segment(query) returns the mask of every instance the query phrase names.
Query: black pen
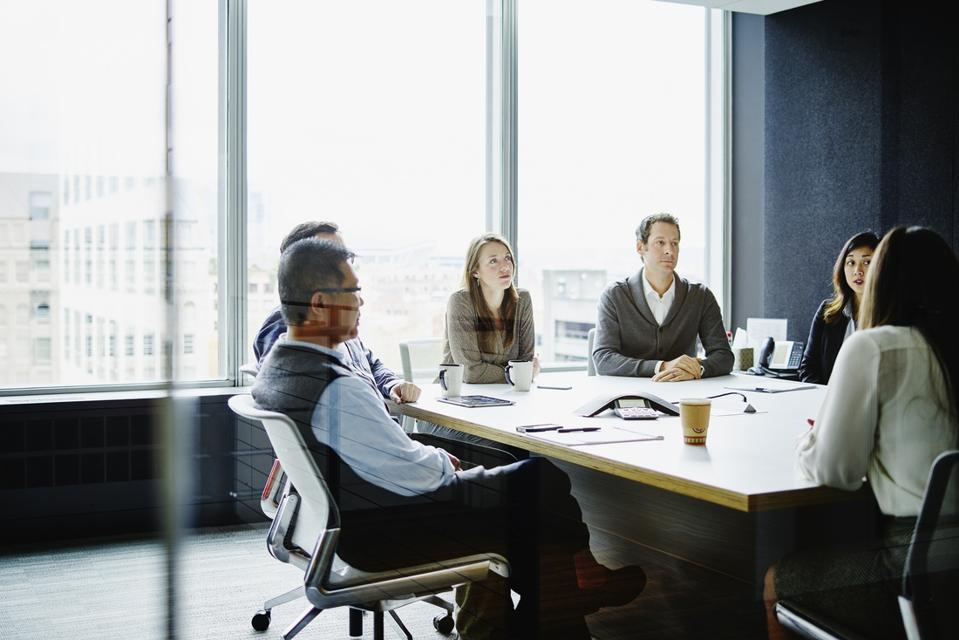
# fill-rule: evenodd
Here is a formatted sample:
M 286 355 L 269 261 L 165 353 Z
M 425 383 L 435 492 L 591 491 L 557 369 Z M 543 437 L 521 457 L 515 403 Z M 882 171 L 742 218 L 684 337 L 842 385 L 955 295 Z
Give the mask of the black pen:
M 582 432 L 590 432 L 599 431 L 602 427 L 572 427 L 568 428 L 562 428 L 557 430 L 557 433 Z

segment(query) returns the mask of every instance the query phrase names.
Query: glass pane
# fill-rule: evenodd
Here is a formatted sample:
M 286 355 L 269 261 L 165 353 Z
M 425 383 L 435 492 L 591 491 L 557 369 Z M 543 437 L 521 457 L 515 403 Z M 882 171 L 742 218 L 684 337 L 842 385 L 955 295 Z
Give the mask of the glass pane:
M 666 211 L 680 218 L 683 248 L 677 270 L 684 278 L 702 280 L 705 260 L 705 172 L 706 168 L 705 9 L 670 3 L 600 0 L 586 4 L 571 0 L 521 0 L 518 4 L 519 41 L 518 174 L 518 241 L 520 286 L 530 290 L 534 304 L 538 351 L 543 361 L 586 361 L 586 332 L 595 325 L 598 299 L 607 284 L 637 272 L 641 264 L 636 252 L 634 229 L 645 215 Z
M 218 240 L 222 232 L 218 224 L 218 3 L 211 0 L 175 2 L 173 11 L 175 36 L 172 59 L 172 140 L 174 152 L 173 226 L 160 232 L 159 240 L 175 247 L 174 279 L 177 315 L 174 333 L 180 338 L 172 340 L 174 375 L 180 381 L 224 378 L 226 373 L 220 370 L 220 336 L 217 330 L 218 294 Z M 191 349 L 179 348 L 188 333 L 191 337 Z
M 338 222 L 346 244 L 358 255 L 356 263 L 365 301 L 361 331 L 363 342 L 390 367 L 400 372 L 399 341 L 442 335 L 447 297 L 458 287 L 468 241 L 485 227 L 485 3 L 430 0 L 400 3 L 389 1 L 252 0 L 249 5 L 248 181 L 249 345 L 266 316 L 278 305 L 275 277 L 281 240 L 296 224 L 314 219 Z
M 166 0 L 97 0 L 79 3 L 69 0 L 39 0 L 35 2 L 4 2 L 0 7 L 0 59 L 17 63 L 0 65 L 4 99 L 0 104 L 0 297 L 8 331 L 0 337 L 0 353 L 5 353 L 5 365 L 0 371 L 0 388 L 159 380 L 164 375 L 163 348 L 147 353 L 142 347 L 148 334 L 159 344 L 169 339 L 164 293 L 167 255 L 166 134 L 167 75 Z M 178 129 L 172 137 L 178 178 L 172 204 L 177 228 L 191 228 L 173 254 L 175 261 L 188 254 L 197 265 L 194 276 L 176 273 L 175 294 L 181 303 L 189 298 L 202 310 L 195 357 L 199 377 L 216 376 L 215 298 L 211 265 L 216 259 L 217 65 L 217 5 L 209 3 L 178 3 L 176 60 L 189 59 L 174 69 L 173 109 Z M 134 348 L 114 348 L 127 335 Z

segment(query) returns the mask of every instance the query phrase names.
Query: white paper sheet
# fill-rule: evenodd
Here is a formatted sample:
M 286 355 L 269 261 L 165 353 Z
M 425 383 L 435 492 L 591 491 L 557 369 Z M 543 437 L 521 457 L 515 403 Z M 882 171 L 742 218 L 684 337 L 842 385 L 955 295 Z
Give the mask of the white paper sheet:
M 625 429 L 615 426 L 602 426 L 600 430 L 587 432 L 577 431 L 565 433 L 559 433 L 555 431 L 532 433 L 527 434 L 528 436 L 557 444 L 569 446 L 579 446 L 595 444 L 601 444 L 636 441 L 655 440 L 663 440 L 662 436 L 643 433 Z
M 748 346 L 758 349 L 762 346 L 766 338 L 771 337 L 776 341 L 787 340 L 787 327 L 788 321 L 784 319 L 760 318 L 747 318 L 747 326 L 746 330 L 748 337 Z

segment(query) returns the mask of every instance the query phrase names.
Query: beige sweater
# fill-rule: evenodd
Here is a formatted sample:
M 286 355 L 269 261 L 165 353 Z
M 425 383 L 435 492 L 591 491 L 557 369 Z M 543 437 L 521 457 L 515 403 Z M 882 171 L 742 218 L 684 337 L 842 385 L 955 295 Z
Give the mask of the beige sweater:
M 514 323 L 514 339 L 509 348 L 503 348 L 501 334 L 493 339 L 494 350 L 490 353 L 480 351 L 475 328 L 477 317 L 468 291 L 460 290 L 451 295 L 447 310 L 443 362 L 464 365 L 464 382 L 481 384 L 505 383 L 504 368 L 509 360 L 531 360 L 534 356 L 535 334 L 531 299 L 528 291 L 520 288 Z

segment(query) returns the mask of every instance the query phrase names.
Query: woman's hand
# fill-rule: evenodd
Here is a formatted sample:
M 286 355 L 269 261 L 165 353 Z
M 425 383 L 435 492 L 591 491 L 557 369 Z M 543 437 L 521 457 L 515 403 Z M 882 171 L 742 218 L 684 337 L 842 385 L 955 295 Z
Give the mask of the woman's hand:
M 540 364 L 539 360 L 538 355 L 534 355 L 533 360 L 533 370 L 532 377 L 535 379 L 540 372 Z

